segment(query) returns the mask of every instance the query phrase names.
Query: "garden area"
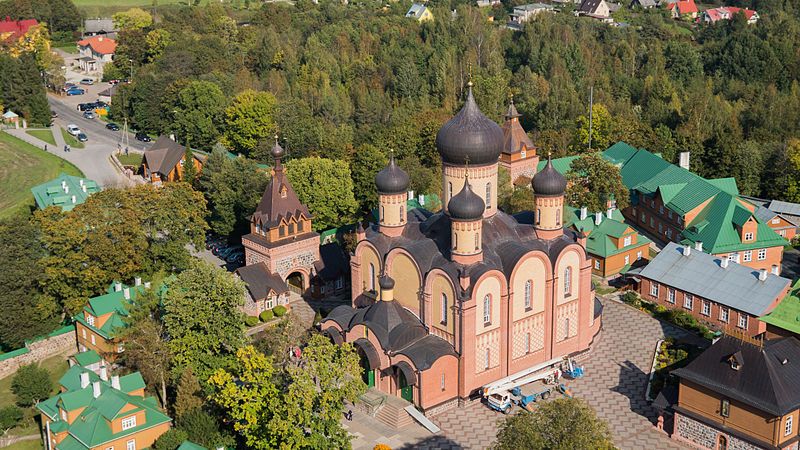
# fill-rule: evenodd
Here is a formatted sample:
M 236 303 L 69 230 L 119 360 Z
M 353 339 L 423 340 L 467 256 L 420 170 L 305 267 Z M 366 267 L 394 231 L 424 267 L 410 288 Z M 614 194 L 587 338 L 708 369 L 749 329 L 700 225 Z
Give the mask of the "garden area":
M 634 291 L 628 291 L 621 297 L 624 303 L 645 312 L 658 319 L 663 320 L 685 329 L 699 336 L 709 340 L 713 339 L 716 333 L 710 331 L 708 327 L 698 322 L 696 318 L 689 313 L 680 309 L 670 309 L 663 306 L 642 300 Z
M 650 387 L 649 395 L 650 399 L 655 399 L 665 386 L 670 385 L 677 387 L 678 383 L 678 379 L 670 374 L 670 372 L 687 365 L 703 351 L 696 345 L 691 344 L 679 341 L 672 337 L 668 336 L 661 344 L 656 355 L 656 363 L 653 376 L 650 382 Z
M 245 319 L 245 323 L 248 328 L 254 327 L 258 325 L 259 321 L 264 323 L 272 321 L 275 318 L 279 318 L 284 316 L 287 312 L 287 308 L 283 306 L 279 305 L 269 310 L 262 311 L 259 316 L 247 316 Z
M 138 168 L 141 164 L 142 158 L 142 154 L 132 153 L 126 155 L 124 154 L 120 154 L 116 155 L 116 156 L 120 163 L 124 166 L 132 166 Z

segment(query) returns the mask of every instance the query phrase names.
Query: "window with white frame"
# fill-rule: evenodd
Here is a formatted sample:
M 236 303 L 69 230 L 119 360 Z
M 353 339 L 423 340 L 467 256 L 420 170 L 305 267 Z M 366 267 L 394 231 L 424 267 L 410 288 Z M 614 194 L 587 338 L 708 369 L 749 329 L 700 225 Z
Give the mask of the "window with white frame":
M 747 250 L 747 251 L 742 252 L 742 258 L 743 262 L 748 262 L 752 261 L 752 252 L 751 250 Z
M 491 321 L 491 296 L 492 295 L 488 294 L 484 296 L 484 323 L 488 325 Z
M 95 318 L 93 315 L 86 313 L 85 315 L 87 323 L 92 326 L 95 326 Z
M 108 447 L 104 450 L 114 450 L 114 447 L 112 446 Z
M 448 301 L 447 294 L 443 293 L 441 295 L 441 324 L 447 325 Z
M 785 237 L 786 233 L 786 230 L 780 230 L 779 233 L 780 236 Z
M 747 329 L 748 322 L 748 318 L 745 314 L 741 313 L 739 313 L 738 327 L 740 328 Z
M 636 259 L 637 261 L 641 260 L 642 256 L 642 251 L 638 251 L 637 253 L 637 257 Z
M 711 310 L 710 302 L 706 301 L 703 301 L 702 304 L 702 309 L 701 314 L 705 315 L 706 316 L 710 316 L 710 308 Z
M 83 338 L 86 339 L 87 337 L 86 329 L 83 329 L 82 332 Z
M 761 261 L 766 259 L 767 255 L 766 247 L 758 250 L 758 260 Z
M 122 430 L 126 430 L 132 428 L 136 426 L 136 415 L 128 417 L 122 419 L 121 423 L 122 427 Z
M 740 254 L 737 252 L 733 252 L 728 255 L 728 259 L 731 261 L 738 263 L 739 263 L 740 259 Z
M 790 436 L 793 430 L 793 416 L 789 415 L 791 416 L 787 416 L 784 428 L 784 436 Z
M 623 242 L 623 246 L 630 246 L 632 243 L 632 236 L 625 236 Z
M 778 224 L 780 223 L 780 219 L 776 217 L 777 218 L 772 219 L 772 223 L 774 224 Z
M 526 156 L 526 150 L 522 149 L 520 153 L 521 153 L 521 158 L 523 158 L 523 160 Z
M 687 309 L 692 310 L 693 308 L 693 297 L 690 295 L 685 295 L 684 298 L 684 307 Z
M 675 303 L 675 290 L 673 289 L 667 289 L 667 301 L 670 303 Z
M 626 265 L 630 264 L 630 255 L 625 255 L 624 258 L 624 264 Z
M 61 416 L 64 421 L 67 421 L 68 419 L 67 412 L 65 410 L 61 409 Z
M 658 295 L 659 288 L 658 284 L 654 283 L 651 283 L 650 288 L 650 295 L 654 297 L 657 297 Z
M 525 309 L 527 309 L 531 308 L 532 302 L 532 282 L 531 280 L 527 280 L 525 284 L 524 301 L 524 305 Z
M 753 240 L 753 233 L 751 232 L 747 232 L 749 233 L 745 233 L 744 241 L 749 241 Z
M 91 337 L 90 338 L 92 345 L 96 345 L 95 339 L 95 335 L 93 334 L 89 336 Z
M 595 259 L 594 262 L 594 268 L 597 270 L 601 269 L 600 268 L 600 263 L 599 259 Z
M 271 309 L 275 306 L 274 303 L 274 297 L 268 297 L 266 301 L 266 307 L 267 309 Z
M 722 322 L 728 322 L 729 318 L 729 310 L 726 308 L 720 308 L 720 316 L 719 320 Z
M 136 450 L 136 448 L 135 439 L 131 439 L 126 442 L 126 450 Z
M 565 296 L 569 296 L 571 292 L 571 267 L 567 267 L 564 272 L 564 294 Z
M 485 197 L 486 208 L 489 209 L 491 206 L 491 184 L 487 182 L 486 186 L 486 190 Z

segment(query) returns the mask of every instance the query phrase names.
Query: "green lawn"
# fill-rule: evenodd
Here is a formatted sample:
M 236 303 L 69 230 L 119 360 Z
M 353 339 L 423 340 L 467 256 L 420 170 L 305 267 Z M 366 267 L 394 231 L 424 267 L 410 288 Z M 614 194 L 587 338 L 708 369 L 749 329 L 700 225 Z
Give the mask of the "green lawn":
M 55 48 L 57 48 L 67 53 L 74 54 L 79 54 L 79 51 L 75 43 L 70 45 L 59 46 Z
M 43 442 L 41 438 L 37 440 L 31 440 L 19 442 L 10 446 L 6 447 L 5 446 L 5 450 L 41 450 L 43 447 Z
M 19 213 L 27 214 L 35 203 L 30 188 L 38 185 L 57 177 L 62 172 L 72 175 L 84 177 L 83 173 L 76 167 L 70 163 L 54 155 L 37 148 L 4 132 L 0 132 L 0 218 Z
M 118 160 L 124 165 L 134 166 L 138 167 L 141 163 L 142 159 L 142 155 L 140 154 L 131 153 L 127 156 L 123 154 L 117 155 Z
M 72 147 L 77 148 L 84 148 L 84 143 L 77 141 L 77 139 L 66 131 L 66 130 L 62 128 L 61 132 L 66 144 Z
M 127 10 L 133 7 L 138 7 L 144 9 L 152 14 L 152 0 L 117 0 L 113 2 L 106 0 L 74 0 L 73 2 L 85 16 L 94 17 L 111 17 L 114 13 Z M 158 0 L 158 8 L 160 9 L 165 6 L 176 5 L 188 5 L 192 3 L 192 0 Z M 199 6 L 204 6 L 208 0 L 202 0 Z
M 53 133 L 51 129 L 37 129 L 33 130 L 26 130 L 26 133 L 43 141 L 55 146 L 55 139 Z

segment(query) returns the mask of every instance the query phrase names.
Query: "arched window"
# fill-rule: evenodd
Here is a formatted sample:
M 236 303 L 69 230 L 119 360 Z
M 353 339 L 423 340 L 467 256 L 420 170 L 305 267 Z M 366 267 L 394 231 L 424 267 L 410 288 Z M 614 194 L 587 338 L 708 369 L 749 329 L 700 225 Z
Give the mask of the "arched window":
M 375 267 L 373 263 L 370 263 L 369 266 L 370 286 L 370 290 L 375 291 Z
M 400 218 L 399 218 L 401 222 L 404 221 L 405 217 L 404 216 L 404 207 L 402 206 L 400 206 Z
M 541 210 L 539 209 L 537 209 L 536 212 L 536 217 L 535 221 L 536 225 L 539 225 L 540 223 Z
M 456 249 L 458 244 L 458 235 L 457 233 L 453 233 L 453 249 Z
M 532 282 L 531 280 L 527 280 L 525 284 L 524 303 L 526 309 L 527 309 L 531 308 L 532 298 Z
M 491 207 L 491 184 L 487 182 L 486 186 L 486 190 L 485 199 L 486 207 L 487 209 Z
M 560 225 L 560 209 L 557 209 L 556 212 L 556 225 Z
M 380 221 L 382 223 L 384 222 L 385 218 L 385 207 L 383 206 L 381 206 Z
M 570 338 L 569 337 L 569 318 L 565 318 L 564 327 L 564 339 Z
M 444 293 L 442 293 L 441 298 L 441 324 L 446 325 L 447 323 L 448 301 L 447 295 Z
M 476 233 L 474 237 L 475 249 L 476 251 L 479 250 L 479 235 Z
M 453 189 L 452 182 L 448 182 L 448 198 L 447 196 L 448 202 L 451 197 L 452 199 L 453 193 Z
M 571 267 L 567 267 L 564 272 L 564 295 L 568 297 L 571 293 Z
M 491 321 L 491 296 L 492 295 L 488 294 L 484 297 L 484 323 L 488 325 Z

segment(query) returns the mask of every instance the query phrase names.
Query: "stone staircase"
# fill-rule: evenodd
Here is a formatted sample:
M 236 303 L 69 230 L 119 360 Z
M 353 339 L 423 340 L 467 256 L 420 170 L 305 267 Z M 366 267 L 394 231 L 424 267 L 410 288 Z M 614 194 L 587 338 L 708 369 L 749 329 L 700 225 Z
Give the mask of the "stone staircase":
M 383 404 L 378 410 L 375 416 L 382 423 L 394 429 L 401 429 L 415 422 L 413 418 L 405 411 L 404 407 L 411 405 L 410 403 L 398 397 L 392 395 L 388 395 Z

